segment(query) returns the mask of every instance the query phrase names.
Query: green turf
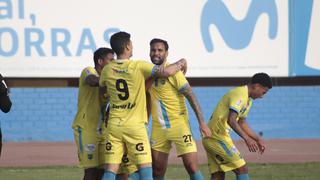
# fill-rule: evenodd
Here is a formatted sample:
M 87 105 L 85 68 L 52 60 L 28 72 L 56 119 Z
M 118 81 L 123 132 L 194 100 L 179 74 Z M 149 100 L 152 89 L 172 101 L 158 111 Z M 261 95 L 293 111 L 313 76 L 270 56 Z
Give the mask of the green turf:
M 320 163 L 303 163 L 299 164 L 249 164 L 249 171 L 250 179 L 257 180 L 319 180 L 320 178 Z M 52 167 L 30 168 L 0 168 L 0 179 L 3 180 L 81 180 L 83 174 L 82 170 L 76 167 L 70 167 L 62 166 L 60 167 Z M 187 180 L 189 179 L 185 170 L 183 166 L 169 166 L 167 171 L 166 178 L 168 180 Z M 201 170 L 203 173 L 206 180 L 210 179 L 209 178 L 207 166 L 201 166 Z M 227 173 L 226 180 L 236 179 L 232 172 Z

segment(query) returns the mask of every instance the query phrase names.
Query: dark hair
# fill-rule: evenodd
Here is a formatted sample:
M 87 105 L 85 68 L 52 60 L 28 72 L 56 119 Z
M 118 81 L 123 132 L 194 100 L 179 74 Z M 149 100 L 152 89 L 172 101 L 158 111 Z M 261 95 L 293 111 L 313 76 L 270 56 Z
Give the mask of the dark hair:
M 269 75 L 265 73 L 256 73 L 256 75 L 255 73 L 251 79 L 250 83 L 253 84 L 259 84 L 265 87 L 268 87 L 270 90 L 272 87 L 272 81 Z
M 118 32 L 112 35 L 110 39 L 110 44 L 114 52 L 118 55 L 122 54 L 124 52 L 125 46 L 129 44 L 131 35 L 129 33 L 121 31 L 122 32 Z
M 98 60 L 101 59 L 105 58 L 107 55 L 111 53 L 112 54 L 114 54 L 114 51 L 112 49 L 103 47 L 98 49 L 94 52 L 94 58 L 93 56 L 95 66 L 97 63 L 98 65 Z
M 150 46 L 155 43 L 163 43 L 165 47 L 165 50 L 168 51 L 169 47 L 168 43 L 167 42 L 167 41 L 161 39 L 155 38 L 150 41 Z

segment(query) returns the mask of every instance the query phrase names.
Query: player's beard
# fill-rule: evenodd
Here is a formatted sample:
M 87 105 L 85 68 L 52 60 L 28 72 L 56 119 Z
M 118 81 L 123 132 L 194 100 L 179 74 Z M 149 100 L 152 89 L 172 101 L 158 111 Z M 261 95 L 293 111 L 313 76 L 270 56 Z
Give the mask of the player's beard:
M 162 65 L 164 61 L 164 58 L 158 58 L 156 59 L 158 60 L 154 60 L 157 58 L 153 58 L 152 59 L 153 64 L 160 65 Z

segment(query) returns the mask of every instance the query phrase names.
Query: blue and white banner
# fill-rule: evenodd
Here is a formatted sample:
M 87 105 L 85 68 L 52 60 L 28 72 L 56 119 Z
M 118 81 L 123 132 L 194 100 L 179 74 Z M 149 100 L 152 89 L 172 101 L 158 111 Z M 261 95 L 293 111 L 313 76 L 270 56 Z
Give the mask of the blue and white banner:
M 306 0 L 302 1 L 298 0 L 292 0 L 289 7 L 290 23 L 290 51 L 289 76 L 320 76 L 320 50 L 319 46 L 320 38 L 320 0 Z
M 188 77 L 237 77 L 250 76 L 257 72 L 266 72 L 273 76 L 281 76 L 320 75 L 320 65 L 319 52 L 316 48 L 319 37 L 320 21 L 319 0 L 243 0 L 239 1 L 225 0 L 164 0 L 160 1 L 150 0 L 107 0 L 103 1 L 95 0 L 49 0 L 45 1 L 33 0 L 0 0 L 0 72 L 7 77 L 79 77 L 81 70 L 87 66 L 93 66 L 93 51 L 102 46 L 110 47 L 109 39 L 112 34 L 120 30 L 129 32 L 132 36 L 134 50 L 132 59 L 143 59 L 149 62 L 149 43 L 152 38 L 163 38 L 169 42 L 169 61 L 173 62 L 183 57 L 188 60 Z

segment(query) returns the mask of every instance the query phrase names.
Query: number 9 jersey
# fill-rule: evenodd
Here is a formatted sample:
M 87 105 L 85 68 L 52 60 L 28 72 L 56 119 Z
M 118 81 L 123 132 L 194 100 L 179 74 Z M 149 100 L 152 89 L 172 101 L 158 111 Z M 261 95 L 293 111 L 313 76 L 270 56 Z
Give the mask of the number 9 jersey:
M 154 76 L 158 67 L 152 64 L 145 61 L 135 61 L 126 59 L 124 60 L 114 60 L 104 67 L 102 71 L 100 81 L 99 83 L 101 87 L 107 87 L 107 93 L 110 98 L 110 111 L 108 124 L 118 125 L 122 126 L 131 125 L 139 125 L 147 123 L 146 97 L 145 92 L 145 79 L 151 76 Z

